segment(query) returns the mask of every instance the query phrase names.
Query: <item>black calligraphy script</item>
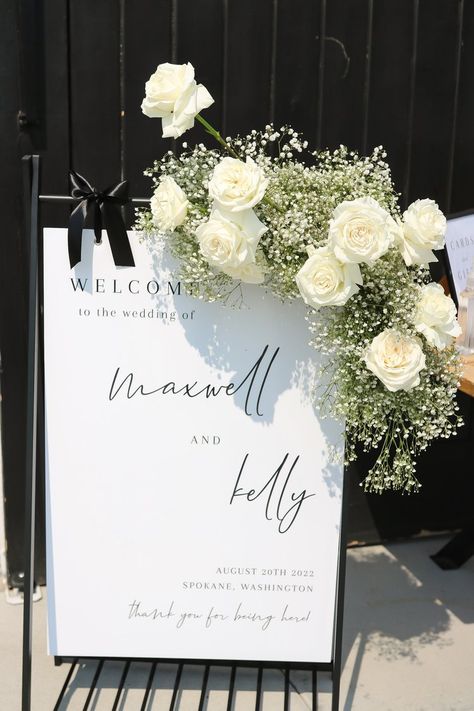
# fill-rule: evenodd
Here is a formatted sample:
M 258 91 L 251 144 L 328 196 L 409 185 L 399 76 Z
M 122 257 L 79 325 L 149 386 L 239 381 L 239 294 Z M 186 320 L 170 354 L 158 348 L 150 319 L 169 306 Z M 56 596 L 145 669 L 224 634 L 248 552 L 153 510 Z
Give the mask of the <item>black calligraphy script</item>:
M 208 383 L 203 385 L 197 381 L 180 384 L 172 380 L 147 389 L 143 383 L 137 384 L 135 373 L 129 372 L 124 378 L 121 372 L 121 368 L 117 366 L 109 391 L 109 401 L 113 401 L 119 394 L 124 393 L 129 400 L 137 396 L 168 395 L 191 398 L 204 397 L 208 399 L 224 396 L 232 397 L 240 391 L 246 389 L 245 406 L 245 414 L 251 417 L 254 413 L 251 404 L 253 396 L 255 403 L 255 414 L 262 417 L 261 400 L 268 377 L 280 349 L 278 346 L 270 356 L 269 347 L 267 344 L 255 362 L 239 383 L 230 382 L 226 385 L 220 385 Z M 268 354 L 269 360 L 265 370 L 265 363 Z M 257 384 L 261 376 L 260 386 Z

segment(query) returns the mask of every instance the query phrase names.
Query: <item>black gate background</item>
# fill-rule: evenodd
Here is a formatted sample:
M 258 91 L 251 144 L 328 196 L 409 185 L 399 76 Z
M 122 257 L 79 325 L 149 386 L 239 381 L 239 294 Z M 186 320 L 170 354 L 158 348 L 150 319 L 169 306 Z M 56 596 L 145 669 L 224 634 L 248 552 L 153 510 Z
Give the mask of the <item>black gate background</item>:
M 2 358 L 2 425 L 6 521 L 10 583 L 23 568 L 23 494 L 26 406 L 26 262 L 21 196 L 20 155 L 33 152 L 42 154 L 42 192 L 68 193 L 68 172 L 71 167 L 103 187 L 127 176 L 133 194 L 147 196 L 151 191 L 142 170 L 173 145 L 160 139 L 160 122 L 147 119 L 139 111 L 145 81 L 160 61 L 193 62 L 199 80 L 209 89 L 216 102 L 205 115 L 226 135 L 263 126 L 270 121 L 303 130 L 313 147 L 337 147 L 341 142 L 364 153 L 380 143 L 386 147 L 403 206 L 417 197 L 433 197 L 447 213 L 474 208 L 474 3 L 461 0 L 199 0 L 3 0 L 0 28 L 0 185 L 2 226 L 0 240 L 0 347 Z M 357 484 L 367 463 L 363 460 L 353 472 L 350 500 L 349 539 L 366 541 L 463 526 L 471 516 L 474 487 L 472 474 L 473 436 L 472 400 L 459 396 L 467 424 L 456 440 L 437 443 L 419 464 L 424 488 L 419 496 L 364 496 Z M 64 208 L 47 206 L 42 212 L 42 224 L 64 226 L 67 216 Z M 41 515 L 37 550 L 38 580 L 44 580 L 44 548 Z M 206 140 L 196 128 L 185 136 L 189 142 Z

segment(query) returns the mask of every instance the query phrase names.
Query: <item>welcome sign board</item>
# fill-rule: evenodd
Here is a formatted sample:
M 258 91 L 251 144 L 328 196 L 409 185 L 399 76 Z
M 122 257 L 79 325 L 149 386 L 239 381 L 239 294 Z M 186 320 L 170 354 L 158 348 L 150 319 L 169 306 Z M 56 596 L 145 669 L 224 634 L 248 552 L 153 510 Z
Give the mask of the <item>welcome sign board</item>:
M 317 379 L 317 354 L 309 345 L 302 303 L 283 304 L 256 286 L 236 287 L 226 304 L 204 302 L 188 296 L 168 256 L 130 236 L 136 267 L 115 268 L 105 233 L 102 245 L 94 245 L 93 232 L 84 231 L 82 261 L 73 271 L 69 267 L 66 230 L 44 230 L 44 335 L 46 434 L 49 650 L 56 655 L 316 662 L 331 662 L 341 513 L 342 465 L 330 463 L 329 448 L 342 446 L 342 426 L 319 418 L 313 402 Z
M 446 250 L 448 255 L 452 278 L 455 291 L 454 297 L 459 301 L 459 296 L 466 286 L 467 278 L 470 271 L 474 263 L 474 214 L 468 214 L 448 219 L 446 237 Z

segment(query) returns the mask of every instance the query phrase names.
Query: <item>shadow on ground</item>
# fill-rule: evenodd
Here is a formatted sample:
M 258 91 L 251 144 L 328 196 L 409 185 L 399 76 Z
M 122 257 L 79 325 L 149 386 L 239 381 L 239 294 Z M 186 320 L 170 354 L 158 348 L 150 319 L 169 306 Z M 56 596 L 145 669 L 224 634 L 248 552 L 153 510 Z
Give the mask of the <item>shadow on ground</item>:
M 420 654 L 426 646 L 441 648 L 454 643 L 449 634 L 453 614 L 465 624 L 474 624 L 474 601 L 469 594 L 474 580 L 474 561 L 470 561 L 463 569 L 452 571 L 441 571 L 430 558 L 430 554 L 435 553 L 441 545 L 437 539 L 426 541 L 413 542 L 412 545 L 394 544 L 385 548 L 378 547 L 358 549 L 348 555 L 343 656 L 344 667 L 353 648 L 357 644 L 344 711 L 351 709 L 364 654 L 369 652 L 388 661 L 404 658 L 416 664 Z

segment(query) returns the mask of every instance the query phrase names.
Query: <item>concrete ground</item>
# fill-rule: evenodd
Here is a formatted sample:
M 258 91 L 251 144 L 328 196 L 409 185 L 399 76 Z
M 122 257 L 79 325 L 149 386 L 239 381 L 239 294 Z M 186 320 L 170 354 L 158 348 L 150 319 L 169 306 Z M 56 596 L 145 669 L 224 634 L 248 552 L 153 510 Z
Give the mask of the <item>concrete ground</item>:
M 340 711 L 474 711 L 474 559 L 458 571 L 441 571 L 429 558 L 446 540 L 438 538 L 349 550 L 348 558 L 345 615 L 342 689 Z M 0 711 L 20 711 L 21 654 L 21 627 L 22 607 L 9 605 L 0 599 Z M 45 596 L 34 607 L 33 697 L 32 711 L 52 711 L 68 670 L 68 665 L 54 668 L 53 659 L 46 657 Z M 84 707 L 97 663 L 89 662 L 78 667 L 73 674 L 59 711 L 78 711 Z M 111 711 L 123 666 L 119 663 L 107 663 L 100 676 L 98 686 L 87 708 L 91 711 Z M 122 695 L 114 711 L 145 711 L 141 707 L 148 671 L 145 666 L 135 665 L 128 674 Z M 170 665 L 158 666 L 146 711 L 157 709 L 167 711 L 172 697 L 176 668 Z M 176 701 L 179 711 L 198 711 L 203 669 L 185 667 Z M 226 711 L 229 670 L 211 668 L 204 711 Z M 233 711 L 254 711 L 256 696 L 256 672 L 248 670 L 237 673 Z M 283 711 L 283 675 L 278 671 L 264 672 L 262 705 L 259 711 Z M 290 711 L 308 711 L 311 707 L 311 681 L 309 673 L 291 673 Z M 318 710 L 330 710 L 330 684 L 327 677 L 318 674 Z

